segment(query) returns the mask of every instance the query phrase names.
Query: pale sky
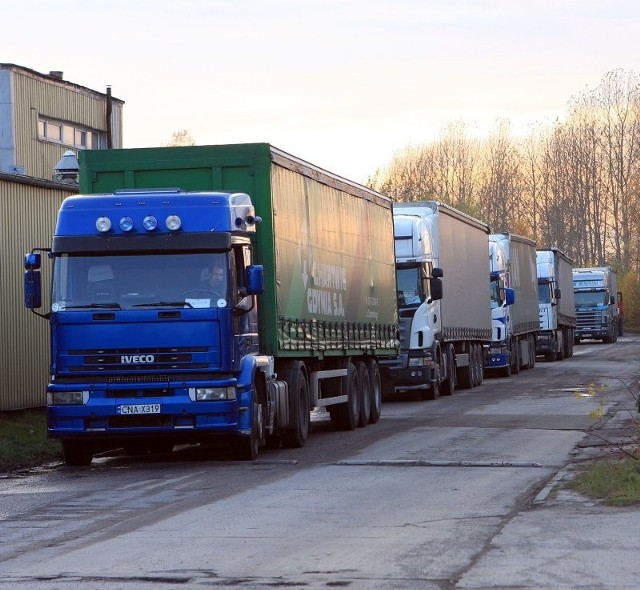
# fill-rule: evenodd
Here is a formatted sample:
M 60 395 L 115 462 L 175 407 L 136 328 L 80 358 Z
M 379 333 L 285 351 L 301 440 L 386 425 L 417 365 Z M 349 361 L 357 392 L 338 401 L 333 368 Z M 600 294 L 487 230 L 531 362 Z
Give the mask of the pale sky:
M 570 97 L 597 86 L 607 72 L 616 69 L 640 72 L 640 2 L 633 0 L 178 0 L 121 0 L 72 2 L 61 0 L 21 0 L 4 4 L 0 10 L 0 63 L 12 63 L 42 72 L 63 70 L 65 80 L 103 92 L 109 84 L 115 97 L 124 101 L 124 147 L 149 147 L 169 142 L 174 131 L 188 129 L 197 144 L 264 142 L 360 183 L 408 146 L 434 141 L 447 124 L 461 120 L 480 134 L 487 134 L 499 119 L 510 119 L 515 133 L 535 123 L 547 124 L 565 115 Z

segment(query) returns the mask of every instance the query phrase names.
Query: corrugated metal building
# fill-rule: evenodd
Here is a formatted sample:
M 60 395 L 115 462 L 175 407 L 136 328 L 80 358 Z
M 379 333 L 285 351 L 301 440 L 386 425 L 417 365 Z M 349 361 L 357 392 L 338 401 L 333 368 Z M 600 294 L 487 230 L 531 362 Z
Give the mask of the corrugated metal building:
M 101 93 L 63 80 L 61 71 L 46 75 L 12 64 L 0 64 L 0 240 L 2 246 L 0 264 L 0 411 L 44 406 L 49 366 L 49 345 L 48 322 L 25 308 L 23 292 L 23 256 L 33 247 L 50 247 L 58 208 L 65 197 L 78 192 L 77 185 L 57 182 L 54 168 L 67 150 L 122 148 L 122 101 L 111 97 L 110 92 Z M 48 309 L 49 264 L 43 264 L 43 312 Z

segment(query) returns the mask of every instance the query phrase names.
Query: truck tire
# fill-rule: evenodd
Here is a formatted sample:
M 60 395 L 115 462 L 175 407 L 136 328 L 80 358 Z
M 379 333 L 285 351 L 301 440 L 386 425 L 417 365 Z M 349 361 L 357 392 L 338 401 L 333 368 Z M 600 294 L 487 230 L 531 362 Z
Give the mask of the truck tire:
M 456 374 L 458 384 L 460 389 L 469 389 L 472 387 L 473 379 L 472 371 L 473 357 L 473 348 L 472 343 L 468 343 L 467 347 L 469 360 L 468 364 L 466 366 L 458 367 Z
M 93 452 L 89 444 L 83 441 L 73 440 L 62 440 L 62 446 L 63 458 L 66 465 L 71 466 L 87 466 L 91 464 L 93 456 Z
M 358 424 L 359 416 L 359 395 L 358 372 L 353 363 L 349 362 L 347 369 L 348 373 L 343 379 L 342 387 L 348 398 L 348 402 L 329 406 L 329 411 L 332 423 L 335 428 L 339 430 L 354 430 Z
M 358 427 L 364 427 L 369 424 L 371 408 L 371 386 L 367 366 L 364 361 L 358 361 L 356 365 L 358 373 L 359 391 L 360 393 Z
M 563 336 L 563 343 L 558 345 L 557 350 L 556 356 L 556 360 L 561 361 L 564 359 L 564 347 L 565 349 L 564 340 L 564 334 Z
M 367 367 L 370 384 L 371 398 L 371 403 L 369 423 L 372 424 L 376 423 L 379 419 L 381 414 L 382 398 L 382 387 L 380 371 L 377 361 L 370 359 L 367 363 Z
M 483 351 L 482 346 L 480 343 L 475 343 L 476 351 L 477 375 L 476 386 L 481 386 L 483 382 L 484 376 L 484 366 Z
M 441 384 L 440 393 L 444 396 L 449 396 L 454 393 L 456 386 L 456 373 L 453 346 L 448 345 L 443 353 L 442 360 L 440 366 L 442 367 L 446 367 L 446 378 L 443 379 L 443 373 L 441 368 Z
M 431 381 L 427 387 L 420 390 L 420 400 L 434 400 L 440 397 L 441 393 L 441 387 L 443 371 L 442 357 L 438 354 L 438 362 L 434 369 L 433 381 Z
M 528 337 L 528 345 L 529 361 L 528 368 L 532 370 L 535 366 L 536 358 L 536 341 L 534 336 L 530 334 Z
M 511 354 L 511 362 L 512 374 L 516 375 L 520 373 L 520 364 L 519 345 L 518 341 L 514 338 L 511 342 L 511 348 L 510 346 Z
M 288 384 L 289 390 L 289 404 L 290 420 L 293 419 L 293 423 L 285 431 L 282 438 L 282 443 L 284 447 L 291 448 L 302 448 L 307 441 L 310 425 L 310 412 L 309 389 L 304 368 L 304 364 L 300 361 L 295 361 L 288 364 L 285 375 L 285 379 Z
M 233 455 L 236 460 L 247 461 L 255 460 L 258 456 L 259 452 L 260 439 L 262 438 L 264 426 L 262 423 L 262 410 L 260 404 L 254 401 L 253 406 L 252 427 L 250 436 L 236 436 L 232 442 L 232 447 Z

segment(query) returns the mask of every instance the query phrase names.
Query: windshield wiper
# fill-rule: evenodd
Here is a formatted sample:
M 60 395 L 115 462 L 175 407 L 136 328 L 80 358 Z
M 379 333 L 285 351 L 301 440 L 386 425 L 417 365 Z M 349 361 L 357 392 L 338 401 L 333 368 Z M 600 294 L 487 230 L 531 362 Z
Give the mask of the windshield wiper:
M 95 303 L 80 305 L 65 305 L 65 309 L 88 309 L 92 308 L 107 309 L 115 308 L 121 310 L 123 309 L 119 303 L 115 302 L 111 302 L 109 303 Z
M 183 300 L 179 301 L 175 301 L 169 302 L 161 301 L 163 302 L 153 302 L 134 304 L 130 307 L 182 307 L 186 305 L 190 308 L 193 308 L 193 306 L 190 302 Z

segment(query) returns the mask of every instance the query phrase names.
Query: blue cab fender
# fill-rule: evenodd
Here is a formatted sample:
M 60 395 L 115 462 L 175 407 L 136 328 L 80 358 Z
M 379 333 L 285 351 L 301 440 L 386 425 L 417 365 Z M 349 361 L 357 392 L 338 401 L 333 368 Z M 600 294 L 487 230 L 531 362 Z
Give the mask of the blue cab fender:
M 237 378 L 237 388 L 239 415 L 238 418 L 238 428 L 240 432 L 250 433 L 253 421 L 253 406 L 255 390 L 254 385 L 254 378 L 258 367 L 255 356 L 251 355 L 245 355 L 240 362 L 240 372 Z

